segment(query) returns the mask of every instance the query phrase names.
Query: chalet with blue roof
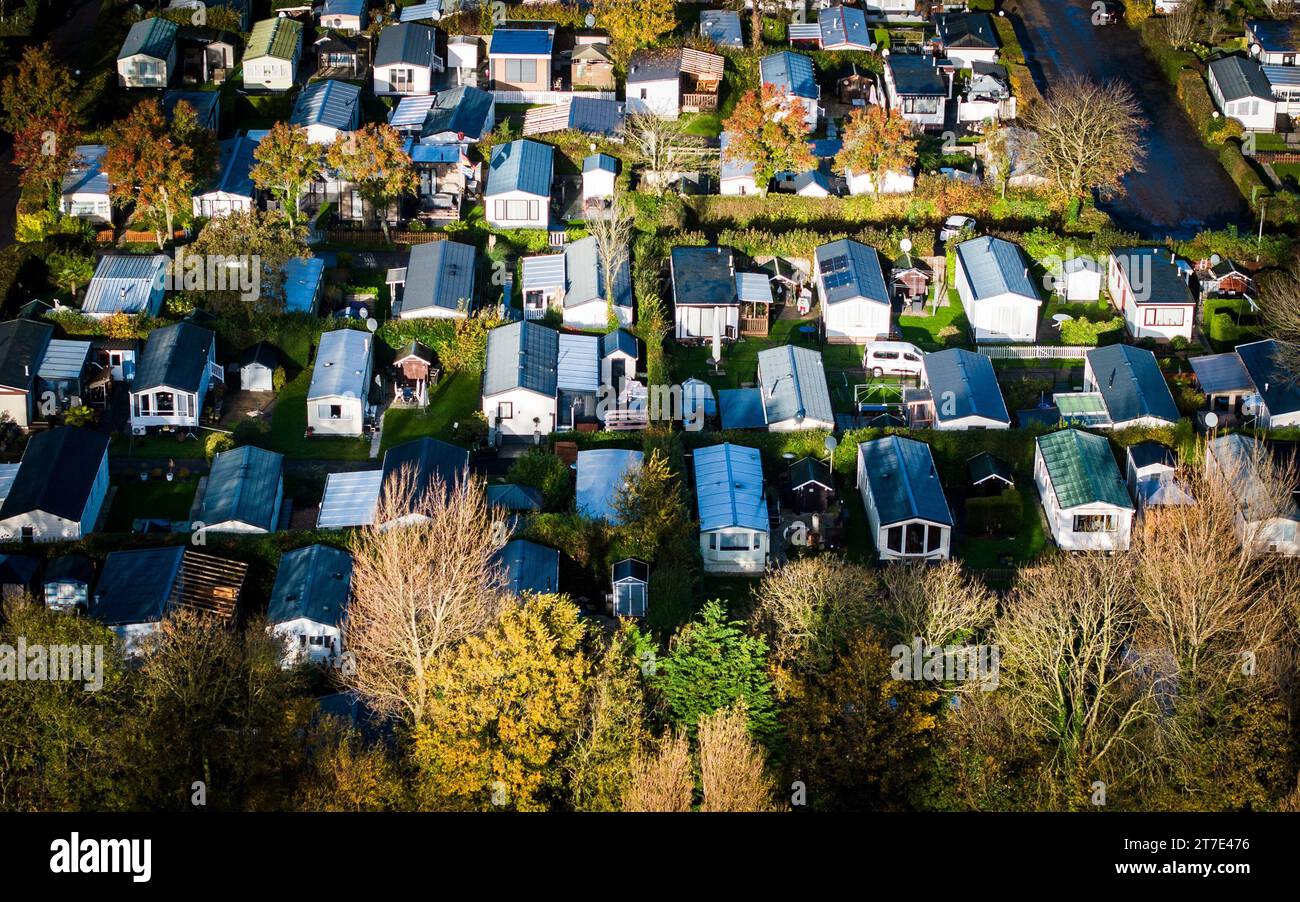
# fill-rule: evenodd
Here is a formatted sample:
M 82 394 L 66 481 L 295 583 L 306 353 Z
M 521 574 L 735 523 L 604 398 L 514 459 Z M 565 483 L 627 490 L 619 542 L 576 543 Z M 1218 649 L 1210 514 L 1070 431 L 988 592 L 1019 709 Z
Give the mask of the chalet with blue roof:
M 313 82 L 306 86 L 296 99 L 290 117 L 289 124 L 306 130 L 309 142 L 319 144 L 332 144 L 338 136 L 355 131 L 359 127 L 361 107 L 361 87 L 342 81 L 326 79 Z
M 1019 246 L 1000 238 L 984 236 L 963 242 L 957 246 L 955 273 L 956 287 L 977 342 L 1032 342 L 1036 340 L 1041 300 L 1031 277 L 1028 261 Z
M 820 88 L 817 82 L 813 62 L 808 56 L 788 51 L 781 51 L 764 57 L 760 61 L 760 76 L 763 84 L 772 86 L 789 103 L 800 102 L 802 109 L 802 117 L 810 130 L 816 129 L 820 114 Z
M 106 145 L 77 145 L 61 185 L 60 209 L 63 213 L 97 224 L 112 224 L 111 186 L 107 174 L 102 171 L 102 160 L 106 150 Z
M 964 349 L 955 348 L 924 355 L 921 388 L 904 390 L 904 399 L 909 424 L 915 427 L 929 427 L 942 430 L 1005 429 L 1010 428 L 1010 419 L 991 360 L 987 357 Z
M 861 342 L 888 337 L 891 331 L 891 294 L 885 279 L 878 252 L 874 248 L 852 239 L 843 239 L 817 246 L 814 254 L 813 281 L 818 290 L 826 338 L 830 342 Z
M 514 539 L 494 553 L 494 562 L 501 570 L 505 589 L 515 596 L 554 594 L 559 591 L 559 551 L 528 540 Z
M 493 29 L 488 48 L 490 75 L 495 90 L 501 92 L 543 92 L 551 90 L 552 57 L 555 38 L 555 25 L 543 27 L 525 27 L 499 26 Z
M 367 23 L 367 0 L 325 0 L 317 11 L 320 27 L 353 35 L 365 28 Z
M 0 483 L 3 487 L 3 497 L 0 501 L 0 541 L 30 541 L 51 542 L 80 540 L 95 530 L 109 486 L 107 435 L 79 427 L 65 426 L 33 435 L 24 451 L 21 464 L 0 464 L 7 471 Z
M 1108 261 L 1107 285 L 1112 304 L 1124 317 L 1126 329 L 1134 339 L 1151 338 L 1167 341 L 1179 336 L 1191 341 L 1197 302 L 1189 286 L 1190 266 L 1182 262 L 1166 248 L 1152 247 L 1113 248 Z
M 857 445 L 857 482 L 878 554 L 882 560 L 943 560 L 951 556 L 953 518 L 928 444 L 900 436 L 893 435 Z
M 262 534 L 278 531 L 284 498 L 283 455 L 251 446 L 244 446 L 218 453 L 214 457 L 201 494 L 196 500 L 194 508 L 194 528 L 203 532 Z
M 550 221 L 550 194 L 553 177 L 553 161 L 554 149 L 551 145 L 523 139 L 494 147 L 491 155 L 485 194 L 486 219 L 496 228 L 546 228 Z
M 130 421 L 133 432 L 140 434 L 159 428 L 197 430 L 210 385 L 213 380 L 224 383 L 224 370 L 216 361 L 216 338 L 212 331 L 187 322 L 180 322 L 157 329 L 150 333 L 136 367 L 135 378 L 130 387 L 131 408 Z
M 1097 393 L 1106 412 L 1106 422 L 1090 424 L 1114 428 L 1171 426 L 1177 424 L 1181 415 L 1154 354 L 1149 350 L 1122 343 L 1092 349 L 1085 354 L 1084 391 Z
M 694 482 L 700 531 L 700 547 L 705 573 L 761 574 L 766 568 L 770 551 L 770 530 L 760 451 L 755 448 L 726 443 L 696 449 L 693 453 Z
M 434 318 L 466 318 L 473 309 L 475 298 L 477 251 L 475 246 L 447 240 L 412 245 L 406 266 L 389 272 L 387 281 L 393 298 L 392 315 L 399 319 Z

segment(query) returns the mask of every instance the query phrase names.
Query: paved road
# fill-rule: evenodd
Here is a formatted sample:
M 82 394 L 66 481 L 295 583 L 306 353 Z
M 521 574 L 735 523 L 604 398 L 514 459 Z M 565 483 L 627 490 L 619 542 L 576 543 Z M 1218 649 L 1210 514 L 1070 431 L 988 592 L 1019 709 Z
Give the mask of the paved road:
M 1205 227 L 1216 228 L 1249 220 L 1246 203 L 1216 157 L 1200 141 L 1164 77 L 1146 55 L 1138 34 L 1124 25 L 1096 27 L 1091 24 L 1091 0 L 1009 0 L 1004 6 L 1013 23 L 1037 87 L 1044 93 L 1067 73 L 1077 72 L 1096 80 L 1122 79 L 1131 86 L 1149 123 L 1146 171 L 1125 177 L 1125 194 L 1102 204 L 1122 228 L 1155 238 L 1188 236 Z

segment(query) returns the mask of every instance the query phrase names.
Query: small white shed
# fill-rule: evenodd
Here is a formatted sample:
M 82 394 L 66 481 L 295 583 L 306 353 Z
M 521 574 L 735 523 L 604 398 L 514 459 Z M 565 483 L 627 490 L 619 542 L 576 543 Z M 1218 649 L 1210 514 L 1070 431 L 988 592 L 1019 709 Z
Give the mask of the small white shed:
M 274 371 L 278 363 L 278 356 L 274 347 L 267 342 L 259 342 L 246 350 L 240 361 L 240 385 L 242 390 L 256 392 L 273 392 Z

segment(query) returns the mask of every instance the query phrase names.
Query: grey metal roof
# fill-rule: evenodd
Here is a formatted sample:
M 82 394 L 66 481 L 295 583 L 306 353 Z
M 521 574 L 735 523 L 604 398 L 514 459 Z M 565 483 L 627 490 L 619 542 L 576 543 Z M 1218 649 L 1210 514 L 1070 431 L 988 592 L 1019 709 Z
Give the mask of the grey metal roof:
M 1211 61 L 1208 66 L 1210 74 L 1226 102 L 1247 98 L 1273 99 L 1271 87 L 1258 62 L 1241 55 L 1230 55 Z
M 485 371 L 483 379 L 483 397 L 518 388 L 524 388 L 549 397 L 555 397 L 557 388 L 557 367 L 559 348 L 559 334 L 554 330 L 532 321 L 517 321 L 491 330 L 488 335 Z
M 1094 349 L 1085 353 L 1112 423 L 1118 424 L 1144 417 L 1155 417 L 1176 424 L 1180 418 L 1180 414 L 1153 353 L 1128 344 L 1116 344 Z
M 213 332 L 188 322 L 179 322 L 153 331 L 149 335 L 137 364 L 136 378 L 131 386 L 132 393 L 136 393 L 163 386 L 189 392 L 197 392 L 207 372 L 215 336 Z
M 759 449 L 728 443 L 695 449 L 693 454 L 695 485 L 701 533 L 732 527 L 752 529 L 766 533 L 768 529 L 768 512 L 765 498 L 761 457 Z
M 847 46 L 867 51 L 873 43 L 872 33 L 867 24 L 865 12 L 858 8 L 840 5 L 823 8 L 818 12 L 818 23 L 820 27 L 822 47 L 827 48 L 837 48 Z
M 508 589 L 517 596 L 526 593 L 539 594 L 549 594 L 557 592 L 559 587 L 559 551 L 524 539 L 516 539 L 508 543 L 494 554 L 494 562 L 503 569 Z
M 519 139 L 493 148 L 487 179 L 486 196 L 491 197 L 504 193 L 517 191 L 542 197 L 549 197 L 553 173 L 553 149 L 551 145 L 525 139 Z
M 1127 447 L 1127 454 L 1135 467 L 1140 470 L 1149 466 L 1158 465 L 1171 469 L 1177 467 L 1177 458 L 1172 449 L 1155 441 L 1146 440 Z
M 0 323 L 0 386 L 28 391 L 34 387 L 40 362 L 47 349 L 55 329 L 50 323 L 21 318 Z
M 146 55 L 164 61 L 174 48 L 179 25 L 161 17 L 152 17 L 134 23 L 131 27 L 117 57 L 118 60 L 137 55 Z
M 1130 247 L 1113 249 L 1112 254 L 1134 293 L 1136 304 L 1160 304 L 1191 305 L 1195 303 L 1193 296 L 1176 258 L 1168 249 L 1156 247 Z
M 946 47 L 994 49 L 1001 46 L 990 14 L 981 12 L 960 14 L 941 14 L 934 17 L 937 35 Z
M 599 363 L 599 336 L 565 334 L 561 333 L 558 338 L 558 349 L 556 365 L 556 388 L 561 391 L 584 392 L 596 392 L 599 387 L 600 368 Z
M 298 96 L 294 104 L 289 123 L 295 126 L 323 125 L 341 130 L 352 129 L 358 120 L 361 88 L 356 85 L 341 81 L 328 79 L 310 83 Z
M 1300 67 L 1271 64 L 1264 64 L 1260 66 L 1260 70 L 1269 84 L 1271 94 L 1281 100 L 1283 96 L 1277 89 L 1291 89 L 1300 88 Z M 1292 94 L 1295 92 L 1287 90 L 1284 94 Z
M 98 621 L 109 626 L 160 621 L 166 613 L 173 587 L 180 572 L 185 551 L 185 545 L 118 551 L 109 553 L 95 589 L 89 613 Z
M 380 35 L 373 65 L 379 67 L 400 64 L 406 64 L 423 67 L 432 66 L 436 53 L 436 31 L 431 27 L 410 22 L 403 22 L 384 28 Z
M 1300 375 L 1285 367 L 1283 352 L 1284 343 L 1269 339 L 1238 346 L 1236 350 L 1271 416 L 1293 413 L 1300 410 Z
M 490 115 L 493 108 L 493 94 L 473 86 L 461 85 L 438 93 L 423 117 L 420 132 L 422 138 L 450 132 L 464 134 L 467 139 L 478 140 L 487 135 Z
M 1225 353 L 1194 357 L 1189 360 L 1202 391 L 1207 394 L 1243 393 L 1254 391 L 1255 386 L 1240 356 L 1234 351 Z
M 764 350 L 758 353 L 758 378 L 762 392 L 766 419 L 769 424 L 791 419 L 817 421 L 834 424 L 834 415 L 820 352 L 807 348 L 785 345 Z
M 725 180 L 740 178 L 753 177 L 755 168 L 753 163 L 747 160 L 727 154 L 727 149 L 731 141 L 731 134 L 727 132 L 722 132 L 719 137 L 721 154 L 720 159 L 720 179 Z
M 924 355 L 924 363 L 926 378 L 935 401 L 936 418 L 941 422 L 972 416 L 979 416 L 1010 424 L 1010 419 L 991 360 L 986 356 L 957 348 Z
M 244 446 L 214 455 L 197 519 L 209 526 L 232 521 L 273 532 L 278 524 L 283 471 L 283 455 L 251 446 Z
M 736 272 L 735 277 L 737 298 L 740 302 L 770 304 L 774 301 L 770 277 L 766 272 Z
M 317 526 L 322 529 L 337 529 L 372 524 L 383 478 L 383 470 L 350 471 L 328 474 L 322 501 L 318 515 Z
M 88 341 L 53 339 L 49 343 L 39 366 L 38 375 L 44 381 L 71 380 L 79 379 L 86 365 L 92 344 Z
M 700 33 L 722 47 L 729 47 L 735 49 L 744 49 L 740 17 L 735 10 L 703 10 L 700 14 Z
M 101 466 L 107 454 L 109 439 L 107 435 L 85 428 L 66 426 L 34 434 L 24 451 L 22 460 L 0 507 L 0 520 L 28 513 L 41 512 L 73 522 L 81 521 Z
M 679 305 L 696 305 L 711 306 L 737 303 L 735 291 L 733 251 L 729 248 L 685 246 L 672 248 L 670 259 L 675 303 Z
M 893 54 L 884 59 L 897 94 L 908 96 L 929 96 L 946 97 L 948 93 L 947 81 L 933 62 L 932 57 L 915 55 Z
M 427 2 L 416 3 L 402 8 L 400 12 L 400 20 L 402 23 L 423 20 L 437 20 L 442 17 L 444 6 L 443 0 L 427 0 Z
M 275 625 L 302 619 L 329 626 L 341 626 L 346 615 L 351 586 L 353 559 L 347 551 L 323 544 L 313 545 L 285 552 L 280 559 L 267 613 L 268 621 Z
M 381 492 L 393 491 L 400 477 L 409 478 L 412 495 L 408 501 L 411 508 L 417 507 L 426 494 L 432 491 L 436 481 L 447 491 L 464 479 L 469 467 L 469 451 L 463 448 L 437 439 L 425 437 L 394 445 L 385 452 L 382 471 L 383 479 Z
M 568 244 L 563 253 L 565 277 L 564 307 L 570 308 L 606 297 L 606 281 L 597 241 L 593 235 Z M 633 305 L 629 258 L 625 254 L 616 272 L 613 282 L 614 305 L 630 309 Z
M 1271 491 L 1256 478 L 1256 468 L 1260 463 L 1271 462 L 1294 475 L 1297 462 L 1295 442 L 1276 442 L 1254 439 L 1242 433 L 1231 433 L 1214 438 L 1209 444 L 1209 450 L 1222 472 L 1234 487 L 1245 518 L 1249 523 L 1277 516 L 1300 522 L 1300 486 L 1294 486 L 1289 510 L 1279 510 Z
M 388 123 L 396 129 L 407 129 L 422 126 L 439 95 L 430 94 L 426 95 L 405 96 L 400 98 L 396 107 L 389 115 Z
M 576 465 L 576 510 L 585 517 L 596 520 L 604 520 L 612 524 L 618 524 L 618 516 L 615 507 L 616 499 L 622 495 L 628 482 L 641 467 L 644 457 L 643 452 L 621 449 L 579 450 Z
M 871 497 L 881 526 L 916 519 L 951 526 L 953 521 L 929 445 L 923 442 L 895 435 L 891 435 L 858 445 L 861 466 L 866 469 Z
M 787 94 L 805 99 L 816 100 L 819 96 L 813 63 L 809 57 L 789 51 L 782 51 L 763 57 L 760 61 L 760 76 L 763 83 L 773 85 Z
M 892 303 L 876 249 L 851 239 L 843 239 L 817 247 L 815 252 L 820 276 L 819 286 L 822 300 L 828 305 L 834 305 L 848 301 L 864 299 L 885 305 Z
M 615 99 L 601 99 L 576 95 L 568 105 L 568 127 L 588 134 L 597 135 L 614 136 L 621 130 L 623 105 Z
M 540 491 L 534 487 L 508 483 L 487 485 L 485 489 L 486 500 L 489 507 L 500 508 L 509 511 L 540 511 L 544 505 L 544 497 Z
M 63 195 L 80 194 L 109 194 L 110 184 L 108 177 L 101 169 L 102 159 L 106 151 L 106 145 L 78 145 L 75 149 L 68 171 L 63 177 L 61 190 Z
M 170 258 L 163 254 L 109 254 L 100 258 L 82 304 L 82 311 L 89 314 L 125 313 L 131 315 L 147 313 L 154 285 L 170 264 Z
M 562 290 L 565 284 L 566 253 L 557 253 L 527 257 L 521 261 L 521 275 L 522 288 L 524 292 L 535 290 Z
M 965 270 L 973 297 L 977 301 L 1009 293 L 1024 296 L 1035 300 L 1039 299 L 1028 271 L 1028 263 L 1020 247 L 1003 239 L 986 235 L 960 243 L 957 248 L 957 261 Z
M 337 397 L 365 399 L 369 389 L 367 376 L 372 348 L 372 337 L 369 332 L 350 328 L 341 328 L 321 334 L 311 380 L 307 395 L 308 403 L 321 398 Z
M 190 90 L 166 90 L 163 95 L 162 104 L 163 111 L 169 120 L 173 117 L 177 104 L 182 101 L 186 102 L 194 111 L 199 122 L 203 123 L 211 119 L 215 120 L 217 112 L 220 107 L 220 91 Z
M 445 240 L 412 245 L 406 270 L 406 281 L 394 313 L 406 313 L 436 307 L 444 310 L 468 312 L 473 303 L 475 279 L 476 251 L 475 246 Z

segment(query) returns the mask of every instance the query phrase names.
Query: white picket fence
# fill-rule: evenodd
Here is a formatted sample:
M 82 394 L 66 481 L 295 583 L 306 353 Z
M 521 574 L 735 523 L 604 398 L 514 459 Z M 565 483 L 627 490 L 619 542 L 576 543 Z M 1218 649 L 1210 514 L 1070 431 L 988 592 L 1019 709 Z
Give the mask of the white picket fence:
M 618 99 L 616 93 L 611 91 L 527 91 L 498 89 L 492 91 L 496 103 L 509 104 L 529 104 L 550 105 L 564 103 L 576 97 L 582 97 L 601 100 L 613 100 Z
M 1091 346 L 1038 345 L 981 345 L 977 348 L 979 353 L 992 359 L 1013 359 L 1017 360 L 1048 359 L 1081 359 L 1095 347 Z

